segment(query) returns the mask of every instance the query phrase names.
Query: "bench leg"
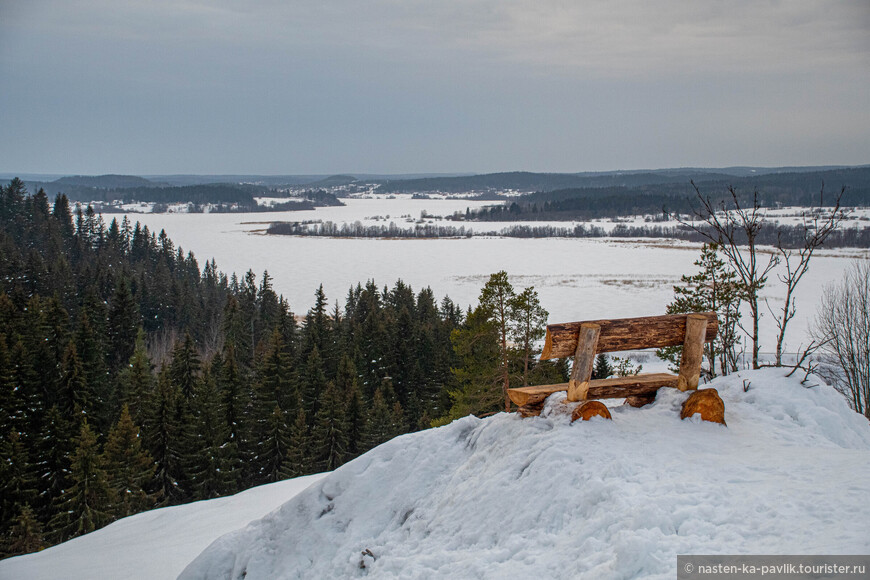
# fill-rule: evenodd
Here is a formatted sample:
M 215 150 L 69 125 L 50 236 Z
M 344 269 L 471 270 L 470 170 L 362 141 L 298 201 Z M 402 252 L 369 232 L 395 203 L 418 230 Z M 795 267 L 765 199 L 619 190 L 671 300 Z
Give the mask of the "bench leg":
M 567 392 L 567 400 L 573 402 L 586 400 L 593 367 L 600 330 L 599 324 L 583 323 L 580 329 L 577 346 Z
M 697 389 L 700 377 L 700 370 L 703 357 L 703 348 L 707 324 L 707 317 L 697 314 L 690 314 L 687 318 L 685 335 L 678 379 L 677 388 L 682 391 Z

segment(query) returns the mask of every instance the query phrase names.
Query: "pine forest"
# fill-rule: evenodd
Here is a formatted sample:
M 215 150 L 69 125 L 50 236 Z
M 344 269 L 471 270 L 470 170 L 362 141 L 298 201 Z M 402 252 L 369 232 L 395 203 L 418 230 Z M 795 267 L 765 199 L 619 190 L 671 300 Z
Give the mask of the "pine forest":
M 273 290 L 268 273 L 224 274 L 211 259 L 201 267 L 193 254 L 176 247 L 166 233 L 114 218 L 108 225 L 91 207 L 73 206 L 63 194 L 50 201 L 43 190 L 30 194 L 19 179 L 0 188 L 0 547 L 3 557 L 33 551 L 94 530 L 117 519 L 151 508 L 232 494 L 262 483 L 333 469 L 394 436 L 444 423 L 469 413 L 483 415 L 505 409 L 507 386 L 567 380 L 565 363 L 537 362 L 535 349 L 547 317 L 532 287 L 515 293 L 503 271 L 490 278 L 476 307 L 463 311 L 446 296 L 439 300 L 429 287 L 416 291 L 398 280 L 391 288 L 361 281 L 332 303 L 312 279 L 313 306 L 303 315 L 295 315 L 287 301 Z

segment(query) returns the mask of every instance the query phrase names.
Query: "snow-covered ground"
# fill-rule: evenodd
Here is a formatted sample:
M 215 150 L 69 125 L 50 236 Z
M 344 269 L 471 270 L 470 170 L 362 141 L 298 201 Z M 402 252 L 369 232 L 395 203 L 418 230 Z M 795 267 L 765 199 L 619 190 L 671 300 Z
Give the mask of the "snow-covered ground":
M 0 578 L 22 580 L 49 578 L 80 580 L 96 578 L 159 580 L 173 578 L 191 559 L 180 580 L 221 579 L 422 578 L 674 579 L 677 554 L 870 554 L 870 423 L 848 408 L 842 396 L 813 377 L 803 386 L 799 377 L 785 378 L 782 368 L 743 372 L 711 382 L 725 401 L 728 427 L 678 417 L 686 393 L 662 388 L 654 404 L 641 408 L 612 407 L 613 421 L 570 422 L 570 408 L 561 393 L 551 397 L 541 417 L 526 419 L 504 413 L 484 419 L 466 417 L 447 426 L 396 438 L 332 472 L 252 489 L 236 496 L 140 514 L 44 552 L 0 562 Z M 216 540 L 195 559 L 196 553 L 224 532 L 236 529 Z M 244 524 L 276 507 L 260 520 Z
M 661 314 L 673 297 L 672 287 L 683 274 L 694 273 L 700 245 L 666 240 L 485 238 L 422 240 L 342 239 L 262 235 L 269 221 L 323 220 L 336 223 L 395 224 L 408 228 L 405 219 L 417 220 L 423 212 L 442 217 L 491 203 L 451 199 L 416 200 L 404 195 L 394 198 L 346 199 L 347 205 L 306 211 L 259 214 L 130 214 L 131 221 L 140 221 L 156 231 L 164 228 L 172 239 L 201 260 L 215 258 L 220 270 L 242 274 L 250 268 L 259 276 L 268 269 L 276 290 L 288 299 L 293 310 L 302 314 L 312 306 L 314 291 L 322 282 L 329 301 L 342 304 L 350 286 L 373 279 L 381 286 L 391 286 L 400 278 L 417 290 L 430 286 L 439 298 L 446 294 L 463 306 L 475 304 L 481 288 L 490 274 L 505 269 L 515 287 L 536 286 L 542 305 L 550 311 L 550 322 Z M 870 255 L 867 250 L 832 250 L 818 253 L 797 291 L 797 317 L 791 321 L 786 350 L 806 344 L 806 330 L 825 284 L 840 279 L 852 259 Z M 774 324 L 763 306 L 762 349 L 772 351 L 775 345 Z M 774 309 L 781 308 L 783 296 L 774 276 L 763 293 Z M 497 229 L 509 223 L 470 224 L 476 229 Z M 464 222 L 441 222 L 456 225 Z
M 194 557 L 218 537 L 262 517 L 326 475 L 317 474 L 250 489 L 233 496 L 154 510 L 125 518 L 99 530 L 37 553 L 0 561 L 0 579 L 10 580 L 173 580 Z
M 862 554 L 870 551 L 870 426 L 865 418 L 849 410 L 842 397 L 824 384 L 805 389 L 797 379 L 785 379 L 781 368 L 732 376 L 713 383 L 725 400 L 728 426 L 679 419 L 680 404 L 688 394 L 663 388 L 652 407 L 613 409 L 613 422 L 596 419 L 572 424 L 560 396 L 552 397 L 543 417 L 526 419 L 504 413 L 483 420 L 469 417 L 442 428 L 400 437 L 343 466 L 260 521 L 217 540 L 186 569 L 180 579 L 387 578 L 650 578 L 673 579 L 677 554 Z

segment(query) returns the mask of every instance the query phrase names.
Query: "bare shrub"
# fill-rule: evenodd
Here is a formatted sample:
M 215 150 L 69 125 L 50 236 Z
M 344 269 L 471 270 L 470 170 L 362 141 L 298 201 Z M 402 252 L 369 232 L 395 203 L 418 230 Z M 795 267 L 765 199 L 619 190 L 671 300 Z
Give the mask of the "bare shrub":
M 816 319 L 812 331 L 813 339 L 821 344 L 822 361 L 819 370 L 822 375 L 847 397 L 852 408 L 870 419 L 870 261 L 863 260 L 854 263 L 840 282 L 827 287 L 821 299 Z

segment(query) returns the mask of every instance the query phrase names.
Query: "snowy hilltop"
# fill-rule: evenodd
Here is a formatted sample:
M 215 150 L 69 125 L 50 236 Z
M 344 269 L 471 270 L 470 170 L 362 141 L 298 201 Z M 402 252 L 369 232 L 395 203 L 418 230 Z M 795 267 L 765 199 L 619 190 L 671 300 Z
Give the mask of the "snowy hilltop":
M 850 410 L 841 395 L 826 385 L 785 377 L 783 368 L 731 374 L 706 386 L 717 388 L 725 403 L 728 426 L 678 418 L 686 393 L 662 388 L 654 404 L 638 409 L 627 406 L 612 408 L 613 420 L 571 421 L 563 393 L 552 396 L 540 417 L 524 419 L 513 413 L 482 419 L 468 417 L 441 428 L 401 436 L 340 467 L 262 519 L 218 539 L 186 568 L 179 579 L 388 578 L 674 578 L 677 554 L 729 553 L 780 554 L 870 554 L 870 427 L 866 419 Z

